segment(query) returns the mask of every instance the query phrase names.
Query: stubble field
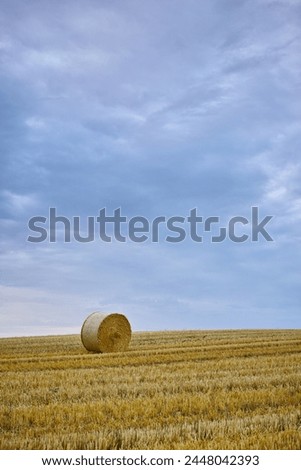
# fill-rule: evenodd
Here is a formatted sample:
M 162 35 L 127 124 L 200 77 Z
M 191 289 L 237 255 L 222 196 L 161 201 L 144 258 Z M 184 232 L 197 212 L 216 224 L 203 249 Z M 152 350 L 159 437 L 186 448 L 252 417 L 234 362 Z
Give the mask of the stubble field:
M 301 330 L 228 330 L 224 331 L 177 331 L 134 333 L 129 351 L 124 353 L 96 354 L 87 353 L 81 344 L 80 335 L 0 339 L 0 449 L 301 449 Z

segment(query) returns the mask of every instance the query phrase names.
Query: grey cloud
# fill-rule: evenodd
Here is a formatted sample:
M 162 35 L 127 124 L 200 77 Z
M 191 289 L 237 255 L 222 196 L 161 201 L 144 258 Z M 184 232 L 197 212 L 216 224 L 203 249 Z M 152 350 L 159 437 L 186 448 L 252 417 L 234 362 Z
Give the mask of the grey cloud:
M 35 289 L 45 294 L 44 304 L 49 303 L 52 295 L 69 302 L 75 292 L 83 298 L 68 325 L 78 324 L 84 307 L 124 309 L 132 313 L 138 329 L 150 328 L 153 317 L 162 328 L 183 327 L 183 309 L 191 327 L 239 325 L 297 325 L 299 259 L 295 245 L 299 235 L 296 220 L 300 218 L 299 169 L 298 165 L 300 113 L 298 105 L 300 66 L 298 57 L 300 10 L 298 2 L 254 1 L 179 1 L 142 2 L 137 0 L 68 2 L 13 1 L 2 7 L 3 28 L 0 35 L 1 71 L 1 179 L 3 220 L 2 259 L 4 268 L 3 285 L 18 289 L 19 302 L 10 306 L 22 318 L 22 298 L 27 305 L 23 315 L 24 326 L 30 309 L 38 311 L 42 301 Z M 26 242 L 28 216 L 47 214 L 48 206 L 56 206 L 60 215 L 93 215 L 104 206 L 111 210 L 121 206 L 126 215 L 185 215 L 190 208 L 197 207 L 210 215 L 243 215 L 254 203 L 278 217 L 275 222 L 277 239 L 274 251 L 264 245 L 237 247 L 227 243 L 219 247 L 197 246 L 185 243 L 175 249 L 165 245 L 136 247 L 131 245 L 47 246 L 30 247 Z M 288 267 L 290 262 L 291 281 L 282 292 L 281 280 Z M 46 311 L 54 318 L 51 328 L 60 323 L 55 304 Z M 284 311 L 286 301 L 289 309 L 287 324 Z

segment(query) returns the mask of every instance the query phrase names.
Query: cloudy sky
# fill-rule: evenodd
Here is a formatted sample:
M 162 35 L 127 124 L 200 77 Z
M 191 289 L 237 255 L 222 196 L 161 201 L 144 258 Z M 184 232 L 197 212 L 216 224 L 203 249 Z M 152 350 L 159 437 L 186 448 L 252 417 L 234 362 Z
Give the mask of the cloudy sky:
M 125 312 L 135 330 L 244 328 L 301 328 L 301 251 L 300 75 L 301 71 L 300 42 L 301 0 L 88 0 L 71 1 L 11 0 L 1 2 L 0 29 L 0 101 L 1 225 L 0 336 L 78 333 L 85 317 L 93 311 Z M 202 217 L 219 216 L 225 225 L 233 215 L 250 218 L 251 206 L 259 207 L 260 217 L 274 215 L 266 227 L 274 241 L 269 243 L 260 235 L 258 241 L 212 243 L 205 233 L 202 242 L 194 242 L 188 236 L 182 243 L 167 243 L 163 229 L 158 243 L 133 241 L 105 243 L 97 235 L 92 243 L 77 243 L 71 235 L 71 243 L 64 243 L 63 226 L 58 224 L 57 242 L 29 243 L 28 220 L 35 216 L 48 217 L 50 207 L 56 208 L 57 214 L 70 218 L 80 216 L 82 236 L 87 232 L 87 216 L 96 217 L 103 207 L 110 216 L 117 207 L 128 219 L 139 214 L 151 220 L 158 216 L 187 216 L 194 207 Z

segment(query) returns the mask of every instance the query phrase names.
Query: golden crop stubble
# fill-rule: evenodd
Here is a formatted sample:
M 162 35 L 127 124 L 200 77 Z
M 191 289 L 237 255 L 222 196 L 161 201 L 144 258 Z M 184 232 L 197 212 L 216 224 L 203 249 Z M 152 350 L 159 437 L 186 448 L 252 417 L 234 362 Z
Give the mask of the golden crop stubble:
M 300 448 L 300 428 L 301 376 L 300 371 L 301 335 L 299 330 L 262 330 L 230 331 L 160 332 L 134 334 L 129 352 L 104 355 L 88 354 L 82 347 L 78 336 L 12 339 L 0 340 L 1 395 L 0 418 L 1 425 L 0 445 L 1 449 L 102 448 L 131 448 L 135 449 L 170 448 Z

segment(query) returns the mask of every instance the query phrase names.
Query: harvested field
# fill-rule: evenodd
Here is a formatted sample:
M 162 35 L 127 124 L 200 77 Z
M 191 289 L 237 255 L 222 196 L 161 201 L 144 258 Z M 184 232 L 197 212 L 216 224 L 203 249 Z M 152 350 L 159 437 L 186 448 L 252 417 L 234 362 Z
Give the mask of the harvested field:
M 301 330 L 245 330 L 203 331 L 134 332 L 128 351 L 120 353 L 98 354 L 88 353 L 82 345 L 79 335 L 0 339 L 0 449 L 301 449 Z

